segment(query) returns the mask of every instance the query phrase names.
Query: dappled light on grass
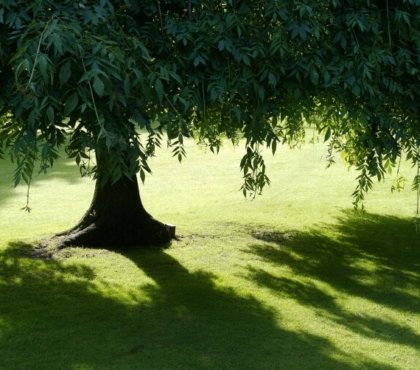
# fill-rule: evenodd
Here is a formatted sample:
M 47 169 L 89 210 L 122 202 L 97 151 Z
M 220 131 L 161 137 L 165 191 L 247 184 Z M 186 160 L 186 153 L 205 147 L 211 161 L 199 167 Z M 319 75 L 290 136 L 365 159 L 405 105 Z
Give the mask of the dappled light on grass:
M 72 226 L 82 215 L 91 200 L 93 182 L 79 179 L 77 169 L 73 167 L 74 184 L 61 177 L 70 167 L 67 161 L 58 161 L 51 174 L 56 178 L 41 177 L 31 196 L 34 211 L 29 215 L 20 211 L 20 200 L 12 193 L 3 193 L 10 178 L 0 178 L 0 293 L 0 369 L 95 369 L 279 369 L 415 369 L 420 353 L 418 346 L 420 332 L 419 285 L 419 237 L 411 220 L 403 217 L 411 215 L 412 195 L 408 190 L 391 197 L 385 185 L 368 197 L 368 210 L 386 214 L 394 212 L 402 217 L 367 215 L 360 219 L 351 212 L 340 213 L 340 209 L 350 206 L 353 175 L 338 165 L 322 173 L 325 163 L 306 159 L 321 158 L 324 148 L 317 144 L 294 153 L 282 148 L 279 156 L 269 159 L 274 183 L 263 196 L 251 201 L 242 199 L 239 193 L 240 179 L 236 173 L 239 151 L 226 147 L 218 157 L 191 150 L 183 166 L 175 167 L 169 150 L 154 160 L 154 173 L 141 188 L 146 202 L 153 214 L 176 224 L 180 239 L 163 251 L 119 251 L 106 249 L 68 248 L 61 251 L 52 259 L 29 258 L 33 247 L 28 241 L 37 240 Z
M 60 260 L 45 260 L 26 258 L 27 246 L 14 243 L 0 255 L 0 296 L 9 298 L 0 302 L 0 352 L 1 364 L 4 368 L 71 369 L 77 368 L 94 369 L 129 369 L 133 368 L 156 369 L 242 369 L 313 368 L 313 364 L 322 369 L 357 369 L 366 366 L 372 369 L 393 369 L 393 367 L 362 356 L 355 361 L 321 334 L 288 330 L 282 324 L 277 312 L 256 298 L 240 295 L 232 288 L 218 287 L 214 281 L 217 276 L 205 271 L 191 272 L 171 255 L 163 251 L 132 251 L 121 256 L 114 253 L 91 250 L 88 265 L 80 263 L 79 251 L 75 251 L 73 260 L 70 256 Z M 112 287 L 95 262 L 102 253 L 112 254 L 132 271 L 135 281 Z M 126 294 L 131 293 L 132 301 L 128 303 L 117 295 L 113 289 L 117 287 Z
M 370 338 L 381 341 L 386 349 L 391 350 L 394 345 L 404 346 L 409 353 L 418 353 L 420 340 L 419 315 L 420 311 L 420 234 L 416 233 L 415 227 L 411 220 L 388 216 L 370 215 L 358 216 L 349 211 L 343 214 L 334 226 L 326 226 L 306 231 L 287 233 L 271 231 L 262 231 L 254 232 L 254 238 L 259 242 L 249 246 L 246 252 L 259 257 L 263 262 L 262 266 L 248 268 L 247 278 L 276 295 L 293 301 L 316 312 L 317 316 L 337 325 L 347 332 L 351 332 L 363 341 Z M 414 368 L 414 363 L 402 359 L 401 368 Z M 285 269 L 290 273 L 284 274 Z

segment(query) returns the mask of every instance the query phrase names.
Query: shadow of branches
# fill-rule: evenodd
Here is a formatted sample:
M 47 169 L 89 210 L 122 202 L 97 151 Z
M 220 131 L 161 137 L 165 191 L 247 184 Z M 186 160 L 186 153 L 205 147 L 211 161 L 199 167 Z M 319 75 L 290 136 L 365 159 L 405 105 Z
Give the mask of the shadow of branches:
M 165 251 L 133 251 L 118 256 L 144 273 L 153 283 L 137 281 L 138 287 L 130 292 L 130 301 L 121 300 L 117 292 L 126 289 L 116 283 L 101 280 L 87 259 L 86 264 L 72 262 L 71 258 L 64 260 L 29 259 L 22 251 L 26 245 L 15 243 L 0 255 L 0 358 L 0 368 L 9 369 L 73 369 L 77 368 L 96 369 L 281 369 L 291 368 L 308 369 L 318 368 L 327 369 L 393 369 L 393 367 L 361 358 L 356 362 L 343 354 L 327 339 L 307 333 L 290 331 L 283 328 L 272 311 L 254 298 L 241 295 L 230 289 L 218 287 L 212 275 L 202 271 L 189 271 Z M 260 249 L 262 256 L 276 260 L 277 256 Z
M 359 313 L 348 310 L 340 297 L 347 296 L 397 311 L 404 315 L 420 314 L 420 234 L 416 233 L 415 226 L 411 220 L 388 216 L 372 215 L 358 216 L 351 212 L 345 212 L 335 225 L 305 232 L 291 231 L 284 233 L 266 230 L 258 230 L 252 233 L 257 242 L 245 251 L 272 265 L 286 267 L 293 272 L 285 277 L 263 269 L 250 267 L 248 278 L 282 296 L 294 299 L 301 304 L 315 309 L 319 315 L 323 315 L 360 335 L 406 345 L 415 349 L 419 348 L 420 336 L 408 326 L 398 324 L 389 319 L 365 310 L 361 305 Z

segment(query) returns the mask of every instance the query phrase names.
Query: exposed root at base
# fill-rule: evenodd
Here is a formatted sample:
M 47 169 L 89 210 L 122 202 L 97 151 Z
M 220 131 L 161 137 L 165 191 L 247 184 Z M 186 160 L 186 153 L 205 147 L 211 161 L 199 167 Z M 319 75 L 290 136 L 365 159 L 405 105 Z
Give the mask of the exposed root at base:
M 92 224 L 82 229 L 75 227 L 66 232 L 59 233 L 36 244 L 28 255 L 37 258 L 52 258 L 64 248 L 75 247 L 126 249 L 134 247 L 165 247 L 173 239 L 177 240 L 175 233 L 176 229 L 175 225 L 163 224 L 153 219 L 153 222 L 136 230 L 135 232 L 111 233 L 109 229 L 105 229 Z

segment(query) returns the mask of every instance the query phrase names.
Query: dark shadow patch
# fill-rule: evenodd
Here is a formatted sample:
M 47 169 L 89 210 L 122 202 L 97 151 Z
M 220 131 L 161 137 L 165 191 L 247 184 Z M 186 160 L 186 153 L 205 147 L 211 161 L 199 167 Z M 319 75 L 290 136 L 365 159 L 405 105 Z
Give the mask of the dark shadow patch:
M 281 232 L 274 230 L 256 230 L 251 233 L 251 234 L 255 239 L 267 242 L 271 242 L 279 244 L 289 242 L 294 238 L 297 233 L 296 231 Z

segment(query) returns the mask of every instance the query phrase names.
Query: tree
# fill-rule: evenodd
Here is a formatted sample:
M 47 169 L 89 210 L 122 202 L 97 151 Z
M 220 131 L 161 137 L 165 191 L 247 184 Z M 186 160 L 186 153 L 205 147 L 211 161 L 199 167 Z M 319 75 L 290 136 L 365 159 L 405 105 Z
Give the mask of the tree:
M 256 195 L 269 182 L 260 148 L 265 145 L 275 152 L 278 145 L 295 143 L 303 137 L 306 123 L 310 121 L 328 142 L 332 163 L 334 152 L 341 152 L 360 172 L 354 196 L 355 205 L 359 206 L 374 177 L 382 179 L 386 171 L 398 164 L 398 159 L 405 153 L 418 169 L 420 161 L 420 128 L 419 121 L 420 81 L 420 1 L 274 0 L 269 1 L 249 0 L 206 1 L 194 0 L 46 1 L 0 0 L 0 155 L 9 156 L 16 164 L 15 185 L 23 179 L 29 186 L 36 166 L 44 173 L 53 165 L 60 147 L 64 146 L 68 156 L 75 159 L 82 175 L 92 175 L 96 180 L 95 193 L 90 207 L 78 225 L 59 235 L 58 246 L 74 245 L 138 245 L 163 243 L 171 239 L 171 229 L 151 217 L 141 205 L 136 174 L 143 180 L 150 170 L 147 160 L 166 139 L 179 161 L 185 154 L 183 139 L 190 136 L 217 152 L 224 138 L 245 143 L 245 154 L 240 164 L 244 178 L 243 191 L 245 195 Z M 420 177 L 417 173 L 413 186 L 420 187 Z

